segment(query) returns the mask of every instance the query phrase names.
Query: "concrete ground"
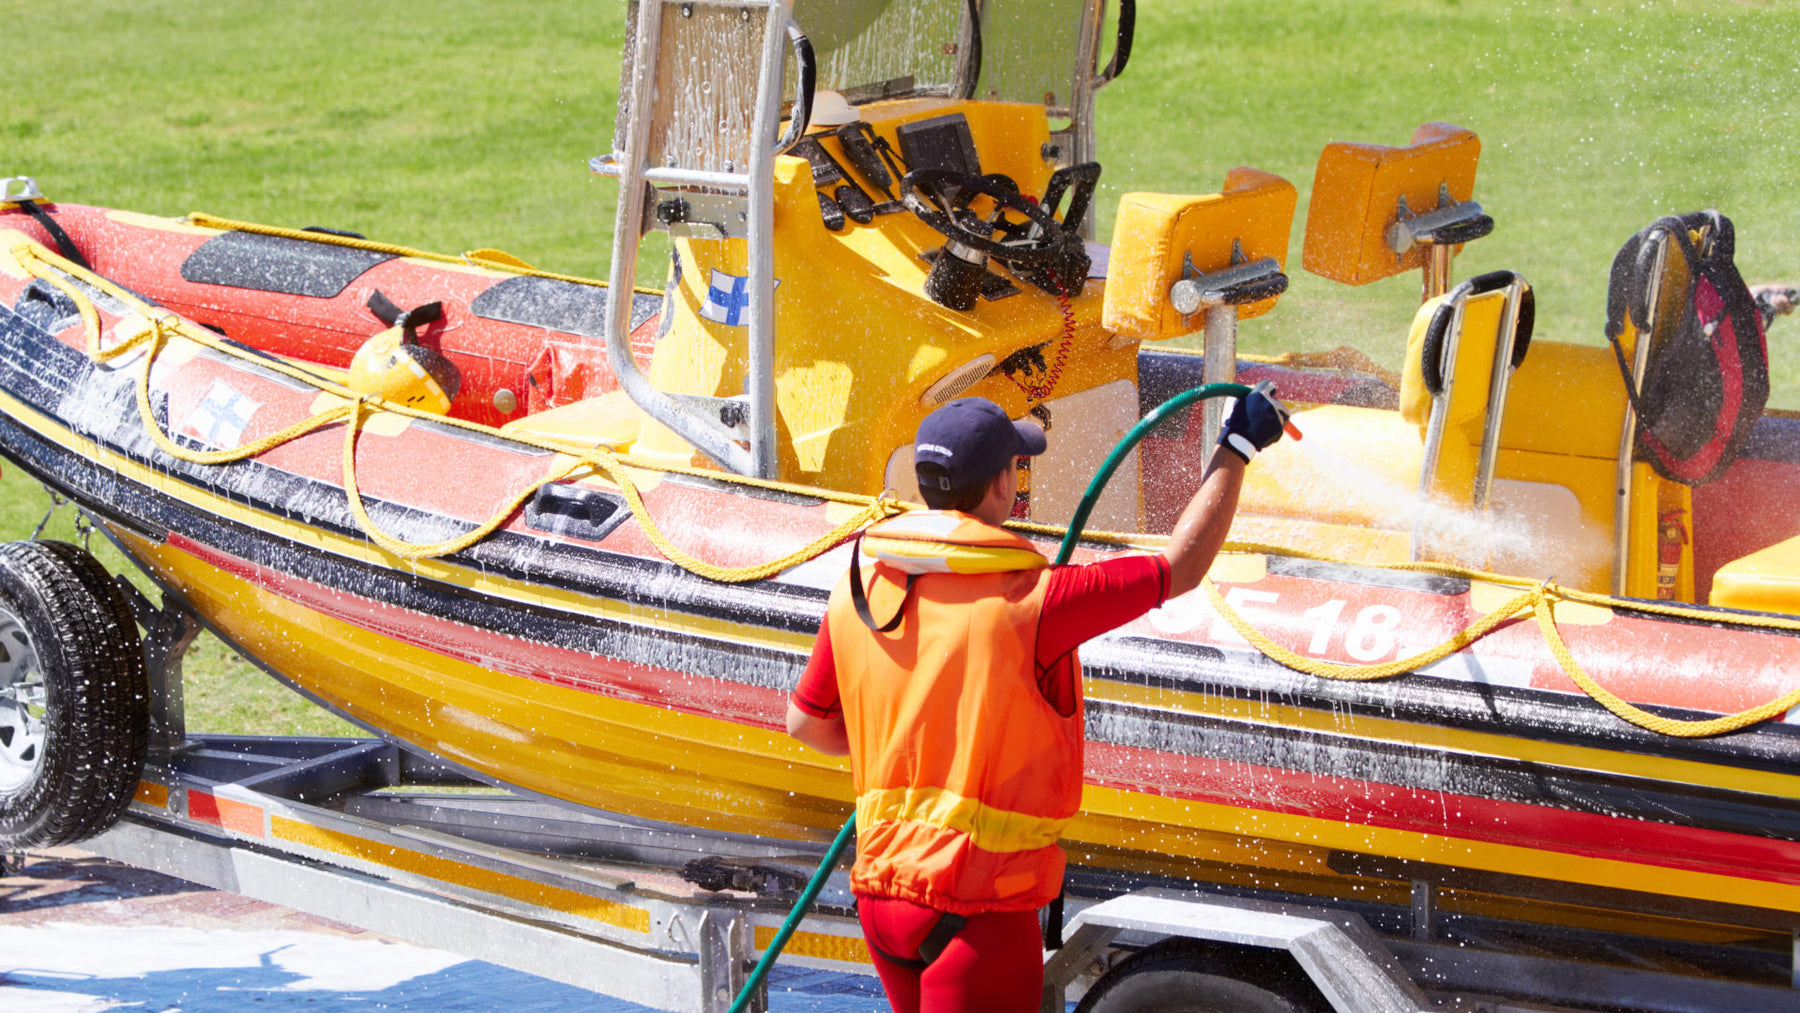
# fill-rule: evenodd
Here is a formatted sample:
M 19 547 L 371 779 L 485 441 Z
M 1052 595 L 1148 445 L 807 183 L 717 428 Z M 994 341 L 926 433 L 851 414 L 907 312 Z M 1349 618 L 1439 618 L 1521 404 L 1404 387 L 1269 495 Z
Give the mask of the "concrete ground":
M 413 945 L 318 917 L 119 864 L 68 847 L 29 854 L 22 874 L 0 878 L 0 1009 L 8 1013 L 101 1013 L 114 1010 L 150 1013 L 237 1013 L 241 1011 L 336 1013 L 375 1011 L 547 1013 L 639 1013 L 641 1007 L 487 963 Z M 777 968 L 770 987 L 772 1013 L 871 1013 L 888 1009 L 873 978 Z

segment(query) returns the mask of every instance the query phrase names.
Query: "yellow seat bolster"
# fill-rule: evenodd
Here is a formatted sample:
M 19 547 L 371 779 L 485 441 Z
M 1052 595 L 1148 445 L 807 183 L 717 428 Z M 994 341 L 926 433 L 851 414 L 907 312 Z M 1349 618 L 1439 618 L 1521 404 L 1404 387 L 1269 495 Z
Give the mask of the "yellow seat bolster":
M 1620 372 L 1611 348 L 1535 340 L 1526 358 L 1511 380 L 1500 444 L 1505 449 L 1617 460 L 1627 399 Z
M 1102 312 L 1102 326 L 1116 334 L 1148 341 L 1186 334 L 1201 326 L 1197 315 L 1190 325 L 1170 304 L 1169 289 L 1182 278 L 1184 258 L 1190 257 L 1197 271 L 1208 272 L 1231 266 L 1234 242 L 1248 260 L 1272 257 L 1285 268 L 1297 190 L 1287 180 L 1264 171 L 1240 167 L 1228 173 L 1222 193 L 1200 196 L 1132 192 L 1121 196 L 1115 224 Z M 1275 297 L 1238 307 L 1239 319 L 1248 319 L 1273 309 Z
M 635 441 L 645 416 L 624 391 L 615 391 L 539 412 L 501 426 L 502 433 L 564 441 L 585 446 L 603 446 L 618 450 L 626 449 Z
M 1438 307 L 1444 303 L 1446 296 L 1437 296 L 1423 303 L 1415 313 L 1408 335 L 1399 391 L 1399 411 L 1404 420 L 1423 431 L 1429 420 L 1432 398 L 1423 381 L 1422 352 L 1425 335 Z
M 1709 599 L 1711 605 L 1759 611 L 1800 614 L 1800 535 L 1724 564 L 1715 574 Z

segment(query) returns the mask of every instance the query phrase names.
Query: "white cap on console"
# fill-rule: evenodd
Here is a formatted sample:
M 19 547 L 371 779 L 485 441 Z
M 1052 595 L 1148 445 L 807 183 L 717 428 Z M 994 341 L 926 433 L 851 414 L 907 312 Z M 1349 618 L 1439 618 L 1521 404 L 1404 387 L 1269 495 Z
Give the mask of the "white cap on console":
M 855 122 L 860 118 L 854 107 L 847 102 L 841 93 L 831 90 L 819 90 L 814 93 L 810 123 L 816 126 L 835 127 Z

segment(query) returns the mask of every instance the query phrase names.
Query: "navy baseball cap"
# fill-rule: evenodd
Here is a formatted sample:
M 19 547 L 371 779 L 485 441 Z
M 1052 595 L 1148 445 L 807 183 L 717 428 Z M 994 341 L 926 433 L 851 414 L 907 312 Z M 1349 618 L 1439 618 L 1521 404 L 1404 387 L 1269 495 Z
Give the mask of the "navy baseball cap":
M 1043 453 L 1047 445 L 1045 433 L 1035 422 L 1013 422 L 997 404 L 984 398 L 972 397 L 951 401 L 930 414 L 919 426 L 914 446 L 915 466 L 929 463 L 943 468 L 943 479 L 919 477 L 920 482 L 948 490 L 966 488 L 993 478 L 1020 456 L 1032 456 Z

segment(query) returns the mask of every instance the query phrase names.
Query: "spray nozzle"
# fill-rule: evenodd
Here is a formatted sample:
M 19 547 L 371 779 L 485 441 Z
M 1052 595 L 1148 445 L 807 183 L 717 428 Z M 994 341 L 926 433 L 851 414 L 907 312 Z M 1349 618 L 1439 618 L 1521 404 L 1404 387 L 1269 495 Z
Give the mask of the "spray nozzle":
M 1292 411 L 1286 404 L 1275 397 L 1275 387 L 1272 381 L 1264 380 L 1252 386 L 1252 390 L 1261 394 L 1275 408 L 1281 419 L 1284 432 L 1290 439 L 1301 440 L 1304 436 L 1291 419 Z

